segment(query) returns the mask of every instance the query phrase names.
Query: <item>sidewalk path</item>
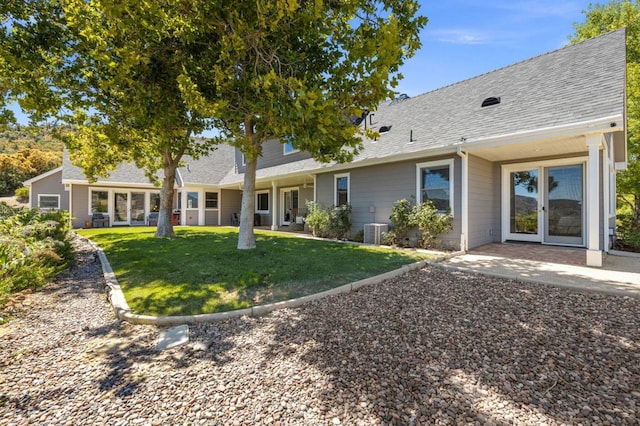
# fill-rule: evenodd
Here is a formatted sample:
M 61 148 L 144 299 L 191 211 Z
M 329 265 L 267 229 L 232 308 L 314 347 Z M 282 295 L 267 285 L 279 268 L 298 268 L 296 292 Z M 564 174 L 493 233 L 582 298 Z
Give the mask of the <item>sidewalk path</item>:
M 490 253 L 485 253 L 480 250 L 452 258 L 447 262 L 440 265 L 446 268 L 504 278 L 515 279 L 526 282 L 537 283 L 588 291 L 625 296 L 640 297 L 640 258 L 611 255 L 607 256 L 602 268 L 594 268 L 569 264 L 518 258 Z

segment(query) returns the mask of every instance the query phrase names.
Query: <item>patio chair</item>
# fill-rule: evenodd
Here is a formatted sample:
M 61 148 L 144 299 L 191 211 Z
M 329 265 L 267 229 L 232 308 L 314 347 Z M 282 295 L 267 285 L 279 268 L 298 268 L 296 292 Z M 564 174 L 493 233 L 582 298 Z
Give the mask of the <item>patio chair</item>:
M 109 216 L 106 216 L 102 213 L 94 213 L 92 216 L 92 227 L 97 228 L 104 227 L 108 227 L 110 226 L 109 221 Z
M 159 213 L 157 212 L 151 212 L 148 216 L 148 225 L 151 226 L 156 226 L 158 225 L 158 221 Z
M 231 217 L 231 225 L 234 226 L 239 226 L 240 222 L 239 218 L 239 214 L 237 213 L 233 213 Z

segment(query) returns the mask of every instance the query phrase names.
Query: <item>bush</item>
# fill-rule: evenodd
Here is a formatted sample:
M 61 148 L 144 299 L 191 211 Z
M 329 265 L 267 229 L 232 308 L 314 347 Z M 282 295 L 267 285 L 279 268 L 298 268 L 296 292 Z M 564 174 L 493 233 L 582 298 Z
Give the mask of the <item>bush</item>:
M 25 209 L 9 211 L 5 207 L 1 209 L 0 225 L 0 299 L 6 294 L 23 290 L 27 288 L 35 288 L 46 284 L 52 276 L 66 266 L 73 256 L 71 245 L 69 240 L 70 232 L 70 218 L 68 212 L 60 211 L 41 213 L 34 209 Z
M 452 226 L 452 216 L 449 214 L 443 214 L 438 211 L 430 200 L 414 205 L 412 200 L 403 199 L 399 200 L 394 203 L 390 217 L 393 229 L 384 236 L 383 240 L 385 244 L 393 244 L 404 245 L 407 240 L 407 233 L 412 229 L 417 227 L 420 231 L 420 246 L 426 248 L 432 243 L 436 236 L 446 232 L 450 230 Z
M 348 237 L 352 226 L 351 217 L 351 207 L 349 204 L 339 207 L 332 206 L 326 209 L 322 209 L 314 202 L 307 202 L 307 206 L 308 214 L 306 218 L 306 222 L 311 230 L 314 236 L 322 238 L 332 238 L 343 239 Z
M 364 229 L 362 229 L 352 236 L 352 241 L 360 243 L 363 243 L 364 241 Z
M 15 195 L 18 200 L 22 202 L 24 202 L 28 201 L 29 197 L 29 189 L 30 188 L 22 186 L 24 187 L 17 188 L 15 191 Z

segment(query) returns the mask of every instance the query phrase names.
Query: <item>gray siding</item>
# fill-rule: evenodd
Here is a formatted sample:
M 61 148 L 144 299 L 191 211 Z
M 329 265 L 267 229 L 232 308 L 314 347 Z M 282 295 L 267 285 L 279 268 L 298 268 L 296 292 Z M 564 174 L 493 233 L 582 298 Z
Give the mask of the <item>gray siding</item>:
M 437 158 L 420 158 L 415 160 L 354 169 L 350 170 L 350 202 L 352 206 L 352 232 L 357 232 L 363 229 L 366 223 L 390 223 L 389 217 L 391 213 L 393 204 L 398 199 L 416 197 L 416 164 L 429 161 L 436 161 L 444 158 Z M 452 231 L 440 237 L 446 245 L 455 248 L 459 248 L 461 223 L 460 215 L 461 201 L 461 162 L 457 156 L 454 160 L 454 221 Z M 325 207 L 334 205 L 334 175 L 342 172 L 320 174 L 317 178 L 317 201 L 320 206 Z
M 61 181 L 62 177 L 62 170 L 59 171 L 45 178 L 40 179 L 32 183 L 30 191 L 31 207 L 36 209 L 38 206 L 38 195 L 59 195 L 59 205 L 61 210 L 69 210 L 69 192 L 64 190 L 64 186 Z
M 74 228 L 80 228 L 84 227 L 84 223 L 91 220 L 91 216 L 89 213 L 89 192 L 88 190 L 89 186 L 85 185 L 79 185 L 75 184 L 71 186 L 72 200 L 72 215 L 73 219 L 72 224 Z
M 207 226 L 217 226 L 218 224 L 218 210 L 206 210 L 205 213 L 205 223 L 203 223 Z
M 501 171 L 499 165 L 469 154 L 469 166 L 468 173 L 469 183 L 468 188 L 469 224 L 468 247 L 472 248 L 494 242 L 500 242 L 501 236 L 501 214 L 500 209 L 501 201 Z
M 275 139 L 267 141 L 263 145 L 262 156 L 258 158 L 258 169 L 267 168 L 293 162 L 310 158 L 310 155 L 306 152 L 303 151 L 284 155 L 284 146 L 279 140 Z M 239 150 L 236 150 L 236 166 L 239 173 L 244 173 L 245 167 L 242 163 L 242 156 Z
M 241 207 L 242 191 L 236 190 L 224 190 L 224 189 L 220 191 L 220 196 L 219 205 L 221 212 L 221 218 L 220 225 L 231 226 L 231 215 L 234 213 L 240 213 Z

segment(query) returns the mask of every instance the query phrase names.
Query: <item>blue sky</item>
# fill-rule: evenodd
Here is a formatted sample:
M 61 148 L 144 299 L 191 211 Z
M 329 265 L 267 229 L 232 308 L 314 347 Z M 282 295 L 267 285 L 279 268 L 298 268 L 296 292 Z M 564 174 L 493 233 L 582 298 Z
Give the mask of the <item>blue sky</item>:
M 589 1 L 545 0 L 532 1 L 452 0 L 430 1 L 422 0 L 421 14 L 428 17 L 429 23 L 421 33 L 422 49 L 405 64 L 401 71 L 405 78 L 399 84 L 397 91 L 413 96 L 509 65 L 566 46 L 569 35 L 574 33 L 573 22 L 583 22 Z
M 433 1 L 423 0 L 420 13 L 428 17 L 429 22 L 421 34 L 422 48 L 400 69 L 404 76 L 396 91 L 414 96 L 557 49 L 567 44 L 568 38 L 573 32 L 573 23 L 585 21 L 583 11 L 587 9 L 589 1 L 556 0 L 520 1 L 474 0 L 447 0 Z M 20 122 L 27 122 L 21 115 Z

